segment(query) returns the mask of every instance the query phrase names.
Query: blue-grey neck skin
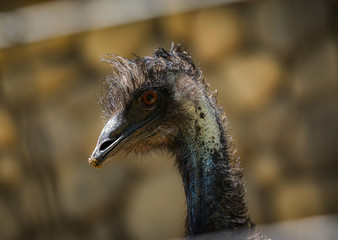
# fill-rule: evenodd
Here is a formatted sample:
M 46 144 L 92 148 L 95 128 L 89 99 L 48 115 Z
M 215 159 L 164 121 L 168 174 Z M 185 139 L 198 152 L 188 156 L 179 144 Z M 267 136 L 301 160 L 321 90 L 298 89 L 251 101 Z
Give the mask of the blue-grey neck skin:
M 190 118 L 189 125 L 185 127 L 185 131 L 181 131 L 175 152 L 177 157 L 177 163 L 183 179 L 188 209 L 187 216 L 186 230 L 188 235 L 194 235 L 200 233 L 245 228 L 252 225 L 247 214 L 247 208 L 244 198 L 245 190 L 243 185 L 238 161 L 231 162 L 232 157 L 229 151 L 224 128 L 220 119 L 211 104 L 209 98 L 204 97 L 197 103 L 187 102 L 187 106 L 183 106 L 187 111 Z

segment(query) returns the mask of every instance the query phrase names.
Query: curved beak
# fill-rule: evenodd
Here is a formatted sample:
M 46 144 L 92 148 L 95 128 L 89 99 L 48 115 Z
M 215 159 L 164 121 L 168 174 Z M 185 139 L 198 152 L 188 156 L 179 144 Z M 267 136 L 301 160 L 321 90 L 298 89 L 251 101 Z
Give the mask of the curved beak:
M 111 156 L 115 155 L 131 137 L 133 137 L 135 132 L 140 129 L 147 124 L 151 122 L 155 119 L 159 112 L 153 112 L 151 113 L 139 113 L 132 115 L 120 113 L 112 117 L 104 127 L 100 135 L 96 146 L 91 156 L 88 161 L 93 167 L 100 168 L 102 167 L 102 163 L 106 160 Z
M 127 127 L 126 121 L 122 118 L 121 114 L 113 117 L 108 122 L 104 127 L 98 139 L 97 144 L 91 156 L 88 161 L 92 166 L 98 168 L 102 167 L 102 163 L 109 157 L 116 154 L 118 149 L 117 148 L 120 142 L 128 136 L 128 131 L 126 131 Z
M 88 161 L 92 166 L 98 168 L 102 167 L 102 163 L 106 160 L 111 156 L 115 155 L 133 136 L 137 135 L 137 131 L 155 120 L 159 114 L 163 112 L 167 103 L 166 101 L 162 101 L 161 104 L 157 105 L 155 109 L 149 109 L 145 110 L 141 108 L 139 103 L 137 99 L 133 102 L 128 105 L 124 111 L 114 114 L 104 127 L 98 139 L 97 144 L 91 156 Z

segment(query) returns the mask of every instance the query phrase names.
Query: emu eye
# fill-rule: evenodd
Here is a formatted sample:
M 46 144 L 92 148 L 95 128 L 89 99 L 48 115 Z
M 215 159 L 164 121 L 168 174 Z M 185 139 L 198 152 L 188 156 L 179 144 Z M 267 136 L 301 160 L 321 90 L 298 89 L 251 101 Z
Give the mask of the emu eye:
M 152 106 L 157 103 L 158 99 L 158 93 L 154 91 L 146 91 L 142 96 L 141 100 L 144 105 L 145 103 L 145 105 L 150 107 L 151 106 Z

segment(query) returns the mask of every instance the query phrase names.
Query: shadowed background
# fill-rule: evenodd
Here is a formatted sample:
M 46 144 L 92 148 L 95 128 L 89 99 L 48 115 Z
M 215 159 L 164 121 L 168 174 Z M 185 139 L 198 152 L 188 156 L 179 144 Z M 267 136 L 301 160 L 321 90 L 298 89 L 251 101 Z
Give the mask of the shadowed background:
M 131 59 L 134 53 L 140 56 L 149 55 L 159 46 L 170 47 L 171 42 L 183 42 L 202 70 L 212 89 L 217 89 L 219 102 L 223 107 L 231 123 L 231 131 L 241 159 L 248 191 L 247 199 L 252 220 L 261 224 L 333 213 L 337 213 L 338 181 L 337 169 L 338 115 L 338 3 L 332 0 L 208 1 L 135 1 L 60 1 L 27 0 L 1 2 L 0 11 L 0 239 L 163 239 L 183 236 L 186 206 L 181 178 L 174 167 L 174 159 L 163 152 L 142 156 L 120 155 L 98 170 L 91 167 L 87 160 L 95 146 L 97 138 L 104 124 L 98 102 L 102 79 L 112 70 L 99 60 L 101 55 L 111 52 Z

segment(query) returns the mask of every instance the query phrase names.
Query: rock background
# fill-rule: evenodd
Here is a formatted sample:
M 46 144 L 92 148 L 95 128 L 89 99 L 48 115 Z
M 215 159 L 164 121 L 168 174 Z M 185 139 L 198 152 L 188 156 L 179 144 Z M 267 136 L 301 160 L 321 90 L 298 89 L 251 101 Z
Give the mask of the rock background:
M 338 126 L 338 4 L 334 1 L 302 0 L 282 0 L 278 1 L 250 1 L 167 16 L 79 34 L 27 45 L 20 45 L 0 50 L 0 239 L 160 239 L 184 236 L 185 202 L 183 188 L 178 174 L 174 167 L 174 159 L 164 154 L 155 153 L 144 156 L 119 156 L 99 170 L 90 167 L 87 162 L 102 127 L 101 110 L 97 102 L 102 80 L 110 71 L 109 67 L 99 62 L 101 56 L 105 53 L 113 53 L 131 58 L 133 52 L 140 56 L 152 54 L 154 48 L 161 46 L 170 47 L 170 41 L 183 42 L 203 70 L 205 76 L 213 89 L 218 89 L 218 98 L 232 124 L 231 130 L 241 157 L 247 183 L 250 214 L 256 223 L 267 223 L 337 212 Z

